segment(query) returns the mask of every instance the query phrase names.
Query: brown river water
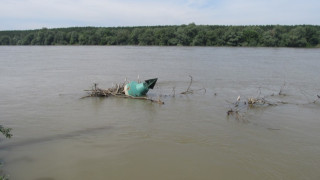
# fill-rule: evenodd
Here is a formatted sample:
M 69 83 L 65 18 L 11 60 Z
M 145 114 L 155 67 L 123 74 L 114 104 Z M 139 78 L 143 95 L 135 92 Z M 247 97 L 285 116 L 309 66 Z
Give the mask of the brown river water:
M 145 179 L 162 180 L 210 180 L 215 179 L 272 180 L 320 180 L 320 101 L 317 97 L 320 93 L 320 49 L 268 48 L 179 47 L 85 46 L 0 46 L 0 125 L 11 128 L 13 136 L 10 140 L 0 136 L 0 149 L 1 171 L 13 180 L 69 180 L 80 179 L 141 180 Z M 159 98 L 166 104 L 162 105 L 141 100 L 114 98 L 80 98 L 86 95 L 85 89 L 90 89 L 95 82 L 102 88 L 108 88 L 125 80 L 136 80 L 159 78 L 155 89 L 149 91 L 148 96 L 155 99 Z M 265 97 L 278 105 L 272 106 L 260 106 L 242 110 L 240 118 L 226 115 L 228 111 L 239 96 L 242 102 L 251 97 Z M 195 90 L 193 94 L 185 95 L 179 94 L 187 89 L 190 81 L 189 74 L 194 78 L 190 89 Z M 284 95 L 278 95 L 280 90 Z

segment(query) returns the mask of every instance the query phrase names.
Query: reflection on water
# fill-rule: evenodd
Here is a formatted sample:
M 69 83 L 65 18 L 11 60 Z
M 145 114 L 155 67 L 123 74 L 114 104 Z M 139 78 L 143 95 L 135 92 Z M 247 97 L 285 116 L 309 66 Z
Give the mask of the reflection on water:
M 104 47 L 86 46 L 72 47 L 66 46 L 56 47 L 9 47 L 1 46 L 0 51 L 0 116 L 1 124 L 13 128 L 13 139 L 0 139 L 0 158 L 4 163 L 3 170 L 13 179 L 182 179 L 319 179 L 320 158 L 319 102 L 311 103 L 319 95 L 320 53 L 319 49 L 250 48 L 163 47 Z M 148 94 L 153 98 L 161 97 L 165 104 L 161 105 L 142 100 L 109 98 L 91 98 L 79 99 L 86 94 L 83 90 L 90 89 L 93 83 L 98 83 L 100 88 L 107 88 L 126 79 L 135 81 L 139 74 L 141 80 L 155 77 L 159 78 L 157 86 Z M 272 106 L 246 109 L 242 118 L 238 119 L 226 115 L 231 103 L 235 102 L 238 96 L 243 100 L 250 97 L 267 96 L 278 93 L 285 81 L 286 85 L 282 90 L 285 96 L 274 96 L 269 100 L 289 103 Z M 201 92 L 187 95 L 178 94 L 187 89 L 190 81 L 189 75 L 193 77 L 192 90 L 206 88 L 206 93 Z M 173 98 L 173 88 L 176 94 Z
M 25 140 L 20 142 L 11 143 L 7 145 L 4 145 L 0 146 L 0 149 L 5 150 L 11 149 L 13 148 L 17 148 L 20 146 L 30 146 L 34 145 L 38 143 L 44 143 L 50 141 L 58 140 L 76 137 L 77 136 L 84 135 L 90 133 L 95 133 L 98 131 L 104 131 L 111 128 L 112 127 L 107 126 L 105 127 L 87 128 L 86 129 L 74 131 L 62 134 L 57 134 L 52 136 L 44 137 L 40 137 L 32 139 Z

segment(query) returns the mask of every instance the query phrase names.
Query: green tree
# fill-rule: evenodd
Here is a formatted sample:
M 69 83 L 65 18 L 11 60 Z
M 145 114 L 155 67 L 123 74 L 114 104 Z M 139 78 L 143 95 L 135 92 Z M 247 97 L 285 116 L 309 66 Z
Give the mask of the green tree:
M 279 47 L 287 47 L 288 45 L 289 38 L 288 33 L 290 29 L 288 28 L 290 27 L 287 27 L 278 25 L 274 27 L 272 31 L 273 31 L 274 35 L 275 38 L 278 39 L 277 44 L 276 46 Z
M 134 28 L 131 33 L 129 37 L 129 42 L 127 42 L 131 45 L 138 45 L 139 43 L 139 35 L 143 33 L 144 31 L 144 29 L 140 28 L 136 27 L 138 28 Z
M 88 37 L 86 33 L 81 33 L 79 36 L 79 43 L 80 45 L 84 45 L 88 44 Z
M 79 43 L 79 36 L 78 32 L 74 31 L 70 32 L 69 33 L 70 39 L 69 44 L 74 45 Z
M 288 44 L 286 44 L 290 47 L 305 47 L 307 46 L 306 31 L 305 27 L 299 26 L 291 30 L 288 34 Z
M 261 35 L 263 31 L 258 27 L 254 26 L 247 26 L 249 27 L 245 27 L 242 32 L 242 38 L 241 38 L 243 41 L 242 45 L 247 46 L 258 46 L 259 44 L 260 39 L 260 35 Z
M 170 39 L 175 37 L 174 30 L 173 28 L 165 27 L 159 27 L 154 29 L 155 45 L 165 46 L 170 45 L 169 41 Z
M 312 46 L 310 47 L 318 45 L 320 42 L 320 32 L 318 31 L 317 30 L 315 26 L 307 26 L 305 30 L 306 30 L 306 39 L 308 43 L 308 46 Z
M 167 27 L 165 30 L 164 41 L 168 42 L 167 43 L 166 45 L 171 46 L 176 46 L 178 44 L 178 40 L 176 36 L 176 27 Z
M 230 46 L 240 46 L 242 42 L 242 37 L 243 37 L 242 33 L 239 29 L 238 27 L 229 27 L 225 33 L 224 32 L 223 38 L 225 42 L 225 45 Z
M 320 47 L 320 26 L 307 25 L 289 26 L 276 25 L 258 26 L 212 26 L 196 25 L 192 23 L 188 25 L 172 26 L 116 27 L 105 28 L 101 27 L 79 27 L 67 28 L 49 29 L 45 28 L 37 30 L 17 31 L 0 31 L 0 45 L 65 45 L 69 44 L 92 45 L 143 45 L 178 46 L 229 46 L 257 46 L 280 47 Z
M 99 43 L 97 44 L 101 45 L 105 45 L 107 44 L 106 39 L 107 36 L 110 35 L 110 30 L 109 30 L 106 28 L 101 28 L 97 29 L 95 33 L 97 35 L 95 36 L 99 38 L 98 42 L 99 40 Z
M 34 38 L 34 34 L 32 33 L 27 34 L 23 39 L 22 38 L 21 45 L 31 45 L 31 43 Z
M 207 45 L 210 46 L 224 46 L 225 44 L 225 42 L 223 38 L 225 32 L 225 28 L 221 27 L 219 27 L 212 29 L 208 30 L 207 35 Z
M 46 30 L 42 30 L 38 31 L 36 34 L 35 32 L 35 36 L 31 42 L 32 45 L 44 45 L 46 34 L 45 36 Z
M 205 30 L 201 30 L 195 37 L 193 40 L 192 45 L 195 46 L 205 46 L 207 43 L 207 38 L 208 40 L 207 33 Z
M 265 32 L 264 32 L 262 36 L 261 42 L 262 46 L 270 47 L 274 47 L 277 46 L 278 42 L 278 40 L 275 36 L 275 34 L 274 30 L 270 30 Z
M 183 25 L 178 28 L 176 32 L 176 37 L 178 40 L 178 45 L 187 46 L 188 46 L 192 45 L 193 39 L 197 34 L 198 30 L 197 31 L 197 26 L 193 23 L 192 23 L 188 25 Z
M 68 44 L 66 38 L 66 33 L 62 31 L 59 31 L 55 33 L 54 40 L 54 44 L 59 45 L 66 45 Z
M 0 45 L 10 45 L 10 42 L 11 38 L 7 35 L 0 37 Z
M 10 45 L 18 45 L 19 39 L 20 41 L 20 36 L 16 34 L 11 38 Z
M 177 40 L 177 45 L 182 46 L 186 46 L 190 44 L 190 40 L 188 36 L 184 26 L 180 27 L 179 27 L 176 32 L 175 36 Z
M 138 38 L 139 42 L 139 45 L 154 45 L 155 40 L 154 37 L 153 30 L 149 29 L 148 28 L 145 32 L 144 30 L 144 33 L 140 34 Z
M 52 31 L 48 31 L 46 34 L 44 41 L 44 45 L 52 45 L 54 42 L 54 33 Z
M 155 41 L 155 45 L 157 45 L 164 46 L 168 44 L 168 39 L 170 38 L 166 37 L 166 29 L 162 28 L 155 28 L 154 31 Z
M 117 31 L 116 36 L 116 44 L 119 45 L 124 45 L 128 44 L 130 37 L 129 39 L 130 35 L 130 31 L 126 29 L 121 29 Z

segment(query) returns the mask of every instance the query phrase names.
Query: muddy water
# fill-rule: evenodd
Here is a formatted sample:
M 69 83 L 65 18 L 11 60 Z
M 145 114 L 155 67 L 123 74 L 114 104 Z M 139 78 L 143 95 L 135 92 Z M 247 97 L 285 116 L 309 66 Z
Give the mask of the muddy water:
M 312 103 L 320 93 L 320 49 L 257 48 L 216 48 L 194 47 L 97 47 L 93 46 L 29 47 L 9 47 L 1 46 L 0 51 L 0 124 L 12 128 L 13 137 L 9 139 L 0 138 L 0 159 L 3 164 L 2 171 L 13 179 L 35 180 L 40 179 L 160 179 L 286 179 L 290 180 L 313 179 L 320 179 L 320 102 Z M 138 100 L 110 98 L 92 98 L 80 99 L 86 93 L 82 90 L 89 89 L 93 83 L 98 83 L 100 88 L 107 88 L 125 79 L 136 80 L 138 75 L 140 79 L 159 78 L 156 88 L 147 94 L 153 98 L 161 98 L 166 104 L 160 105 Z M 276 106 L 252 108 L 244 111 L 240 120 L 226 114 L 239 95 L 242 101 L 249 97 L 268 96 L 271 102 L 287 102 Z M 197 91 L 192 95 L 180 95 L 179 93 L 186 90 L 189 84 L 189 74 L 193 77 L 192 90 L 205 88 L 207 92 Z M 285 96 L 277 95 L 281 89 Z

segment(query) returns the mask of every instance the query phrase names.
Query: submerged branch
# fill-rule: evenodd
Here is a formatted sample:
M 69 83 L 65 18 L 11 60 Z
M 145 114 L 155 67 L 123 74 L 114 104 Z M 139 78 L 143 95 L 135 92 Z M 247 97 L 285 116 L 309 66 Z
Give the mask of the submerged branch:
M 194 93 L 193 90 L 190 90 L 191 84 L 192 86 L 193 78 L 190 74 L 189 76 L 190 78 L 190 82 L 188 87 L 186 91 L 179 93 L 182 94 L 193 94 Z
M 320 96 L 318 94 L 317 96 L 317 100 L 316 98 L 313 102 L 314 104 L 318 102 L 319 100 L 320 102 Z
M 190 82 L 186 91 L 180 93 L 180 94 L 184 94 L 184 95 L 188 94 L 192 94 L 196 92 L 197 91 L 204 91 L 204 95 L 206 93 L 206 89 L 204 87 L 200 89 L 194 90 L 190 89 L 193 82 L 193 78 L 190 74 L 189 76 L 190 78 Z

